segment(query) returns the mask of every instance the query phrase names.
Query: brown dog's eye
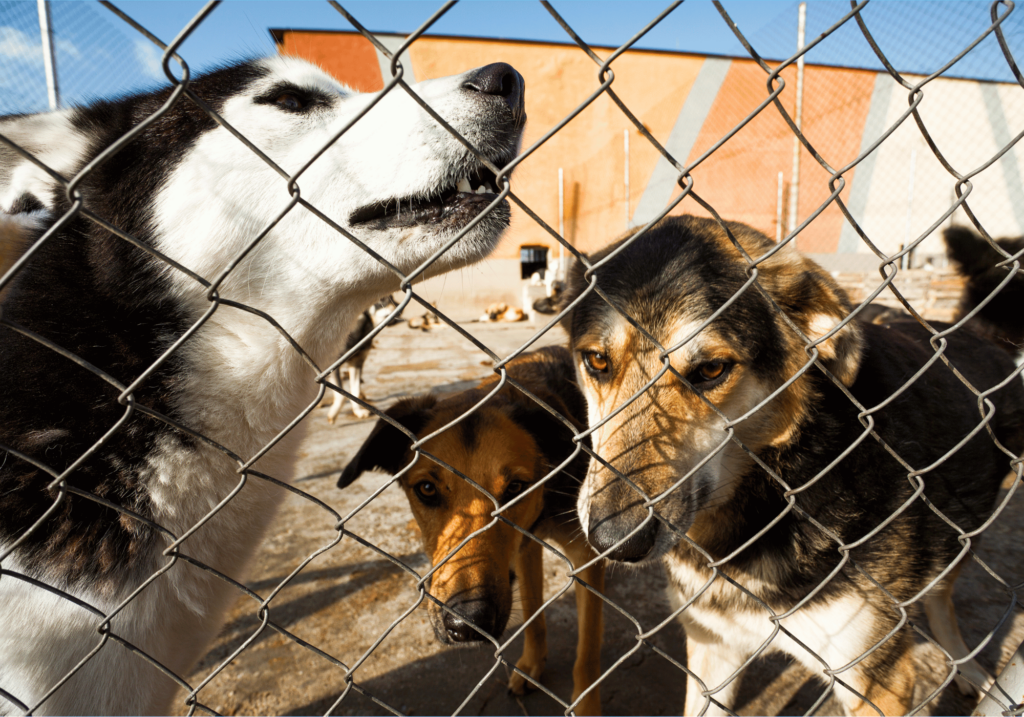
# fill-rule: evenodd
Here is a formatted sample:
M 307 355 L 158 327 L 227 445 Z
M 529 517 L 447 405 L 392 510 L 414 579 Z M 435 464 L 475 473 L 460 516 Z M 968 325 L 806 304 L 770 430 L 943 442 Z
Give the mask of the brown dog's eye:
M 506 488 L 503 497 L 506 501 L 517 496 L 522 493 L 526 486 L 524 482 L 516 480 L 511 482 Z
M 588 369 L 593 373 L 607 373 L 609 368 L 609 361 L 607 355 L 600 352 L 592 351 L 585 351 L 581 354 Z
M 422 481 L 415 485 L 413 489 L 417 496 L 424 504 L 431 505 L 436 505 L 438 501 L 438 491 L 436 486 L 430 481 Z
M 284 92 L 277 97 L 274 101 L 277 105 L 287 110 L 296 112 L 304 109 L 306 103 L 296 95 L 289 92 Z

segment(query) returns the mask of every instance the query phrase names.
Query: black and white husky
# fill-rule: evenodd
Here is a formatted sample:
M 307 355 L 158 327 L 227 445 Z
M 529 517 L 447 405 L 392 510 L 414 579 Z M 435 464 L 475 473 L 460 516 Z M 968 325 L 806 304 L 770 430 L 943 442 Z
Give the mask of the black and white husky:
M 381 296 L 399 289 L 397 275 L 303 206 L 295 206 L 234 269 L 218 289 L 221 306 L 120 404 L 121 387 L 128 387 L 212 308 L 205 285 L 78 214 L 29 258 L 4 293 L 0 345 L 0 713 L 155 714 L 166 712 L 177 684 L 123 644 L 131 644 L 178 675 L 186 674 L 218 627 L 235 589 L 194 562 L 239 578 L 281 494 L 253 473 L 241 481 L 238 459 L 148 413 L 157 412 L 224 447 L 244 462 L 255 456 L 316 398 L 315 372 L 270 322 L 238 304 L 272 316 L 322 369 L 336 360 L 355 317 Z M 208 281 L 215 279 L 291 201 L 286 179 L 195 104 L 184 97 L 111 159 L 90 170 L 77 186 L 85 208 Z M 297 180 L 303 198 L 402 272 L 412 272 L 495 200 L 495 175 L 398 87 L 352 126 Z M 193 80 L 192 90 L 287 173 L 295 173 L 376 97 L 350 91 L 313 65 L 293 58 L 276 57 L 234 64 Z M 464 74 L 416 84 L 414 91 L 497 167 L 516 155 L 524 119 L 524 80 L 507 64 L 493 64 Z M 0 118 L 0 133 L 70 180 L 96 155 L 164 105 L 170 89 L 56 113 Z M 0 142 L 0 210 L 36 238 L 70 209 L 63 186 Z M 461 267 L 486 257 L 509 222 L 509 204 L 503 200 L 432 266 L 427 276 Z M 287 479 L 300 435 L 292 430 L 252 467 L 261 474 Z M 177 548 L 183 557 L 131 597 L 144 582 L 171 562 L 166 547 L 201 523 Z M 106 374 L 107 381 L 32 337 L 56 344 Z M 47 487 L 71 466 L 64 489 Z M 243 482 L 237 495 L 215 510 Z

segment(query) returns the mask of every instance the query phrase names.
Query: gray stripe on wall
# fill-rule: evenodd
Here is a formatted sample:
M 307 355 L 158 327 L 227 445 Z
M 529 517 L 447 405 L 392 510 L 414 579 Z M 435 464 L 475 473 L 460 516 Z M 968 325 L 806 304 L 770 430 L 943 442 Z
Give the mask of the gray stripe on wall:
M 386 34 L 376 34 L 375 37 L 392 53 L 398 50 L 406 40 L 406 36 Z M 403 67 L 403 80 L 410 85 L 416 82 L 411 59 L 407 50 L 401 54 L 399 59 Z M 381 71 L 383 81 L 385 85 L 392 80 L 391 65 L 391 60 L 378 50 L 376 50 L 377 56 Z
M 979 82 L 978 84 L 988 116 L 993 138 L 998 150 L 1004 147 L 1013 139 L 999 95 L 999 85 L 988 82 Z M 1019 164 L 1013 148 L 998 160 L 1003 174 L 1008 196 L 1014 216 L 1018 225 L 1018 232 L 1024 230 L 1024 191 Z
M 878 73 L 876 77 L 858 156 L 864 153 L 886 130 L 886 119 L 895 82 L 887 73 Z M 852 216 L 860 223 L 865 217 L 875 166 L 883 144 L 856 166 L 846 205 Z M 837 253 L 856 253 L 867 249 L 857 232 L 844 217 L 843 225 L 837 249 Z
M 686 162 L 707 116 L 731 66 L 731 60 L 718 58 L 706 58 L 686 98 L 665 146 L 669 153 L 681 163 Z M 678 175 L 678 170 L 661 155 L 633 213 L 631 226 L 642 226 L 658 215 L 665 207 L 672 197 Z

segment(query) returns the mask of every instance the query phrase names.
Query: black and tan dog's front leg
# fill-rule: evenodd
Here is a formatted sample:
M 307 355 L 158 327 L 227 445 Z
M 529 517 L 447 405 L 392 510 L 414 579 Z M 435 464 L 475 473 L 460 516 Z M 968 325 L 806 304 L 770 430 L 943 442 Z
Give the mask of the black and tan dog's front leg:
M 578 581 L 575 586 L 578 621 L 578 635 L 577 654 L 573 672 L 574 682 L 573 702 L 585 691 L 593 686 L 573 711 L 578 715 L 601 715 L 600 688 L 594 684 L 601 674 L 600 656 L 603 633 L 603 600 Z M 580 536 L 566 545 L 569 559 L 576 569 L 597 557 L 584 538 Z M 600 561 L 580 571 L 578 578 L 599 592 L 604 593 L 604 562 Z
M 545 616 L 542 612 L 531 621 L 543 602 L 543 567 L 542 546 L 537 541 L 526 538 L 516 558 L 516 570 L 519 577 L 519 589 L 524 622 L 529 622 L 525 629 L 523 653 L 515 666 L 538 683 L 546 663 L 547 649 Z M 513 673 L 508 682 L 509 691 L 517 695 L 522 695 L 535 686 L 518 673 Z

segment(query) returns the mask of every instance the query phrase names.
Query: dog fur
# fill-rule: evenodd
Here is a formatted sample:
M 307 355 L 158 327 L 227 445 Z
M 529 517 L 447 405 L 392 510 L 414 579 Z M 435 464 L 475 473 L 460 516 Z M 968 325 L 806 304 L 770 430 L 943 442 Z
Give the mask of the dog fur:
M 320 367 L 335 362 L 354 319 L 380 296 L 399 289 L 396 275 L 305 207 L 295 206 L 220 283 L 217 310 L 134 390 L 127 407 L 117 397 L 211 309 L 206 286 L 79 214 L 66 222 L 26 260 L 3 296 L 2 319 L 53 342 L 110 376 L 108 381 L 7 325 L 0 328 L 0 615 L 0 714 L 22 713 L 165 714 L 177 684 L 121 644 L 133 644 L 179 676 L 187 673 L 217 631 L 236 590 L 193 562 L 240 580 L 281 495 L 262 475 L 288 479 L 302 430 L 292 430 L 240 477 L 239 462 L 253 458 L 318 397 L 314 371 L 273 325 L 244 306 L 273 317 Z M 77 185 L 84 208 L 207 280 L 213 280 L 254 241 L 290 201 L 288 186 L 275 170 L 185 97 L 112 157 L 95 167 Z M 493 179 L 476 157 L 402 91 L 391 92 L 330 146 L 298 179 L 301 196 L 403 273 L 416 269 L 495 199 Z M 296 58 L 273 57 L 234 64 L 191 79 L 190 89 L 288 173 L 297 171 L 375 98 L 344 87 L 317 67 Z M 162 107 L 172 91 L 166 89 L 49 114 L 0 118 L 0 132 L 67 179 L 73 178 L 99 153 Z M 501 167 L 516 155 L 524 119 L 522 78 L 506 64 L 415 84 L 414 91 L 489 159 Z M 32 242 L 72 208 L 62 185 L 0 143 L 0 210 L 35 224 Z M 488 255 L 509 222 L 508 202 L 501 202 L 426 273 L 435 276 Z M 172 556 L 164 553 L 172 539 L 195 529 Z M 209 439 L 200 440 L 151 414 L 157 413 Z M 46 487 L 71 467 L 65 490 Z M 458 189 L 467 177 L 482 193 Z
M 430 578 L 428 610 L 437 639 L 446 644 L 496 639 L 504 632 L 512 607 L 512 575 L 517 576 L 524 621 L 533 616 L 544 602 L 542 545 L 491 515 L 497 507 L 521 498 L 500 515 L 543 541 L 551 539 L 561 545 L 575 570 L 595 558 L 575 518 L 575 502 L 588 460 L 583 452 L 542 486 L 535 483 L 572 456 L 572 433 L 540 405 L 508 383 L 468 417 L 425 443 L 422 451 L 443 461 L 443 466 L 426 457 L 416 460 L 408 437 L 382 418 L 343 472 L 338 485 L 344 489 L 366 470 L 379 469 L 398 476 L 423 537 L 424 549 L 437 569 Z M 575 379 L 572 357 L 564 347 L 549 347 L 521 355 L 506 365 L 508 376 L 552 407 L 579 429 L 585 419 L 585 407 Z M 400 401 L 385 413 L 417 436 L 429 436 L 458 418 L 486 398 L 497 387 L 498 377 L 489 377 L 478 387 L 443 399 L 430 395 Z M 602 600 L 578 582 L 576 588 L 579 631 L 572 701 L 576 701 L 599 678 L 602 629 Z M 526 627 L 523 654 L 516 667 L 535 681 L 540 679 L 547 656 L 545 620 L 541 613 Z M 580 715 L 600 715 L 600 692 L 595 686 L 573 710 Z M 580 578 L 599 592 L 603 589 L 603 565 L 599 562 L 581 571 Z M 508 684 L 513 693 L 522 694 L 530 685 L 516 672 Z M 445 465 L 474 480 L 481 488 L 474 487 Z
M 928 333 L 915 322 L 838 324 L 853 308 L 838 285 L 818 265 L 744 225 L 683 216 L 667 218 L 626 247 L 628 236 L 594 255 L 596 283 L 608 300 L 669 350 L 666 372 L 660 348 L 592 291 L 565 318 L 599 460 L 592 461 L 578 501 L 580 521 L 592 545 L 610 559 L 631 562 L 664 560 L 687 637 L 688 680 L 684 714 L 723 713 L 730 706 L 738 679 L 731 679 L 761 647 L 786 653 L 812 671 L 838 670 L 835 694 L 850 714 L 904 714 L 910 709 L 915 678 L 911 657 L 912 631 L 906 626 L 890 635 L 902 618 L 895 605 L 909 600 L 912 618 L 923 604 L 934 637 L 956 663 L 958 685 L 968 691 L 984 684 L 989 677 L 971 660 L 957 627 L 951 596 L 962 550 L 955 531 L 915 494 L 908 473 L 919 470 L 928 502 L 966 532 L 987 520 L 1011 461 L 984 429 L 940 463 L 981 421 L 975 395 L 940 361 L 896 395 L 933 354 Z M 945 355 L 980 392 L 1002 383 L 1015 371 L 1012 360 L 988 341 L 965 329 L 949 336 Z M 1003 446 L 1018 458 L 1024 446 L 1024 387 L 1011 379 L 990 397 L 995 409 L 990 426 Z M 885 445 L 866 433 L 847 391 L 869 410 L 897 396 L 872 416 L 874 430 Z M 590 282 L 579 262 L 571 272 L 565 305 L 581 297 Z M 815 341 L 819 361 L 839 385 L 816 366 L 797 376 L 809 359 L 804 340 L 782 317 L 784 313 L 810 341 Z M 739 248 L 760 261 L 756 284 L 742 292 L 749 266 Z M 942 580 L 920 599 L 918 594 L 948 568 Z M 845 563 L 838 544 L 856 544 Z M 799 607 L 780 621 L 777 635 L 770 611 L 779 616 Z M 890 446 L 911 468 L 890 456 Z M 734 303 L 712 318 L 735 295 Z
M 943 234 L 948 257 L 965 279 L 965 288 L 955 316 L 958 321 L 986 301 L 1006 278 L 1008 271 L 1012 269 L 1012 263 L 1005 268 L 995 266 L 1007 259 L 987 241 L 968 227 L 957 226 L 948 228 Z M 971 320 L 972 328 L 994 341 L 1003 348 L 1019 358 L 1024 347 L 1024 321 L 1020 317 L 1024 299 L 1024 273 L 1018 272 L 1002 289 L 991 298 Z M 1024 248 L 1024 237 L 995 239 L 1000 249 L 1010 256 L 1018 255 Z

